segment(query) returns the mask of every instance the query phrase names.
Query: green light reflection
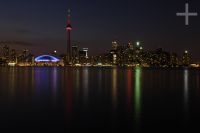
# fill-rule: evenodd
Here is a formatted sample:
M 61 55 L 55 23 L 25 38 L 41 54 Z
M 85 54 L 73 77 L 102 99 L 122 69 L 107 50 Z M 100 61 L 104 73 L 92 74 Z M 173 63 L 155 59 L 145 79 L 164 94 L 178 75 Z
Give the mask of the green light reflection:
M 135 89 L 134 94 L 135 94 L 134 96 L 135 100 L 134 98 L 135 103 L 134 105 L 135 111 L 135 115 L 134 113 L 136 120 L 136 122 L 139 123 L 140 114 L 141 110 L 141 75 L 142 71 L 140 67 L 136 67 L 135 70 Z

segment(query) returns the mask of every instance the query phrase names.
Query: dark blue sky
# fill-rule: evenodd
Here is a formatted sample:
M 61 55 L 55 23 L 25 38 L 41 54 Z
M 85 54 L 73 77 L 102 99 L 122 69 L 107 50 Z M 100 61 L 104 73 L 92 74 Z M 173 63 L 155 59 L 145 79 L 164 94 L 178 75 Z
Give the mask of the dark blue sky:
M 107 50 L 111 47 L 111 42 L 115 39 L 120 40 L 121 43 L 126 43 L 129 41 L 134 41 L 141 40 L 145 49 L 154 49 L 162 47 L 168 51 L 177 51 L 179 54 L 186 49 L 192 52 L 196 58 L 200 58 L 200 7 L 200 2 L 197 0 L 177 0 L 175 1 L 165 0 L 105 0 L 31 0 L 0 0 L 0 41 L 12 41 L 23 42 L 22 45 L 14 45 L 10 46 L 18 49 L 25 48 L 32 50 L 34 54 L 38 54 L 49 53 L 55 49 L 62 53 L 66 51 L 66 34 L 65 30 L 67 13 L 67 9 L 71 7 L 72 13 L 72 24 L 73 28 L 72 35 L 72 39 L 73 43 L 78 45 L 81 47 L 88 47 L 91 54 L 96 52 L 101 53 Z M 185 3 L 189 3 L 190 11 L 199 13 L 199 17 L 190 17 L 190 25 L 185 27 L 184 17 L 176 17 L 176 12 L 185 12 Z

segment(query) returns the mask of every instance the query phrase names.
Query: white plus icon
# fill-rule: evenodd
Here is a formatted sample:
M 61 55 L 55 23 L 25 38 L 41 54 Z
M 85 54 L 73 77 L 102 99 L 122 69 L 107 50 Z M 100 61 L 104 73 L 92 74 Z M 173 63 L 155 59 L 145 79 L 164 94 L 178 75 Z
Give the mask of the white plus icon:
M 198 13 L 190 13 L 189 10 L 189 5 L 187 2 L 185 6 L 186 10 L 185 13 L 178 13 L 175 15 L 180 16 L 184 16 L 185 18 L 185 25 L 189 25 L 189 17 L 192 16 L 198 16 Z

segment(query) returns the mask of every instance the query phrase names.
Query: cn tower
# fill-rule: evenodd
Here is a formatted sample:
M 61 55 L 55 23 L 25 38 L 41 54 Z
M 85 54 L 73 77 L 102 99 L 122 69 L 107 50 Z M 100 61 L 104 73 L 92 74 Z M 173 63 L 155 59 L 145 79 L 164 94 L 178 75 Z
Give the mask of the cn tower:
M 68 13 L 67 24 L 67 29 L 66 27 L 67 33 L 67 64 L 71 64 L 71 32 L 72 28 L 71 23 L 71 13 L 70 9 L 68 9 Z

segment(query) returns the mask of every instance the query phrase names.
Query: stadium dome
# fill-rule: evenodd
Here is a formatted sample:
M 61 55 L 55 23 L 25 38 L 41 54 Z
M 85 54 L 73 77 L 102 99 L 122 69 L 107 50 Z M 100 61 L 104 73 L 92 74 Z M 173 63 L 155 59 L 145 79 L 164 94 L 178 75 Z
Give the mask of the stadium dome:
M 39 56 L 36 58 L 35 59 L 36 62 L 58 62 L 61 60 L 53 56 L 49 55 L 42 55 L 40 56 Z

